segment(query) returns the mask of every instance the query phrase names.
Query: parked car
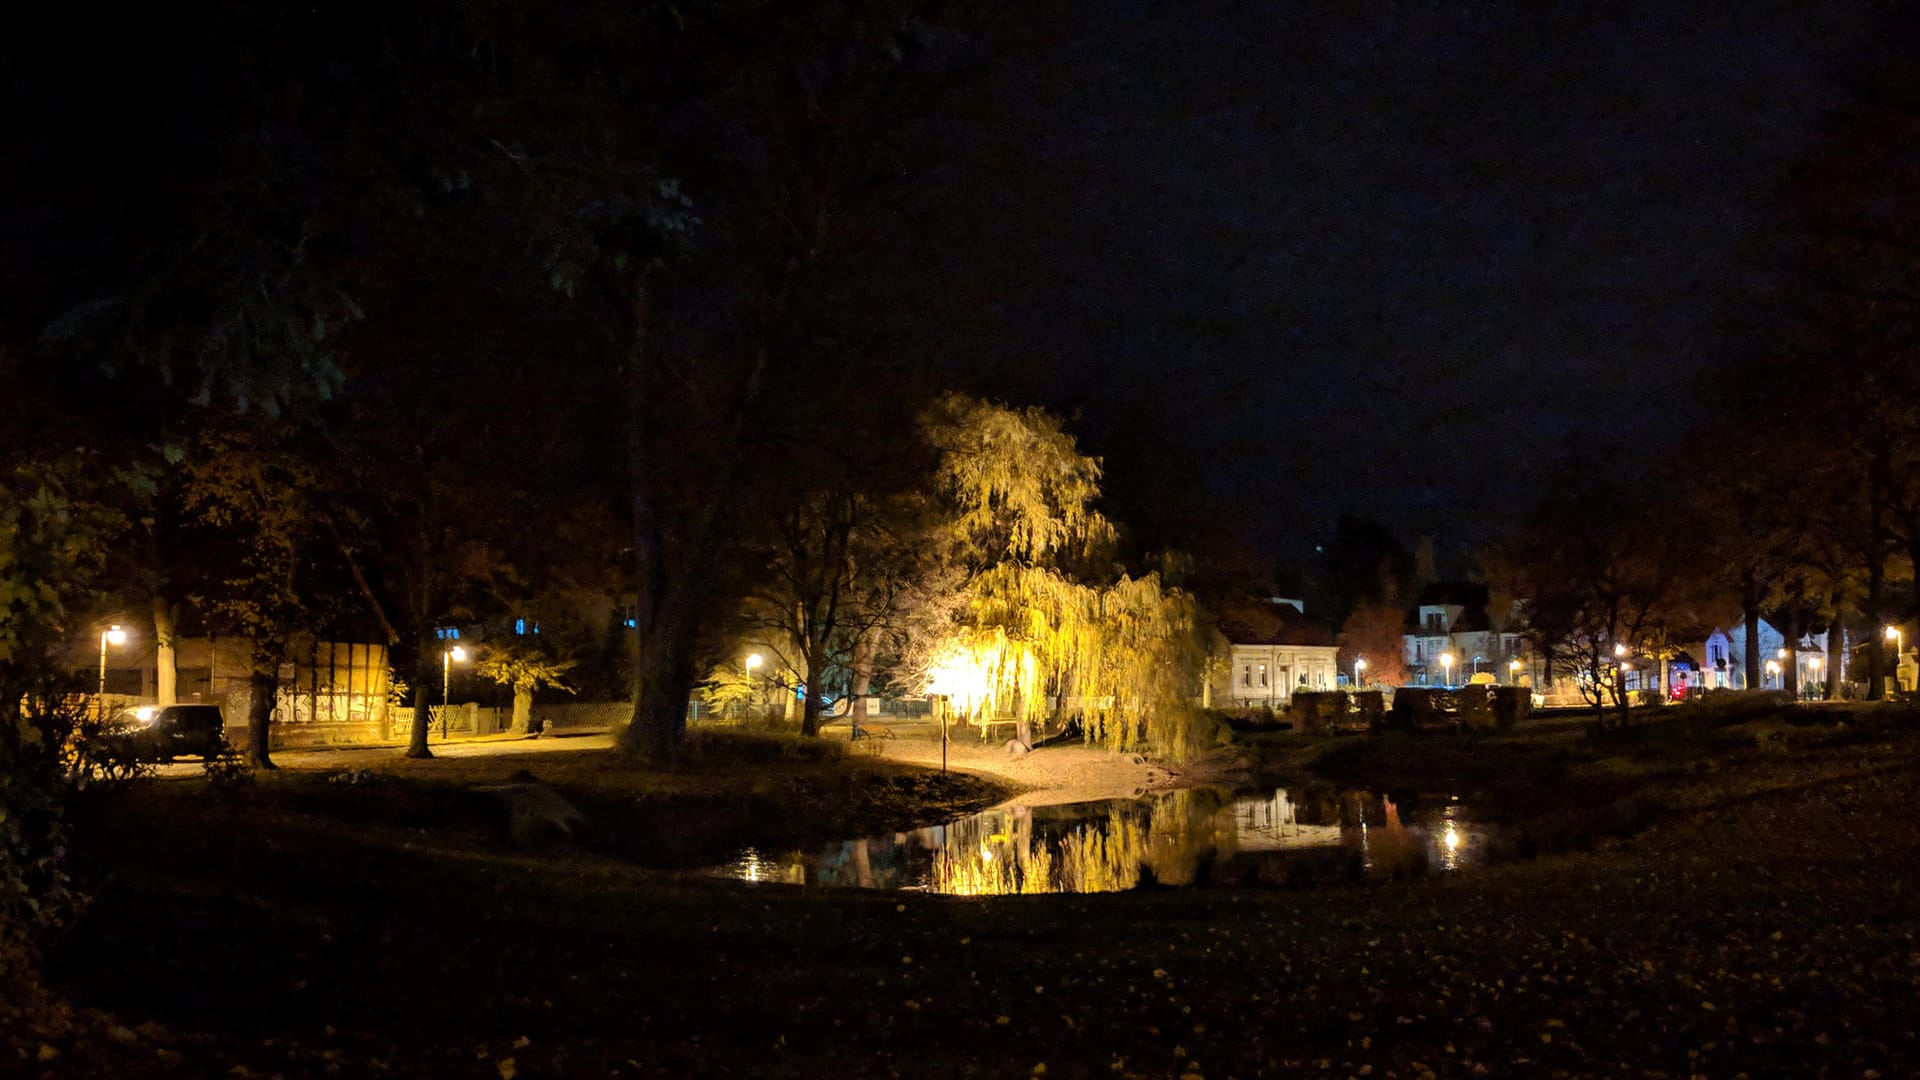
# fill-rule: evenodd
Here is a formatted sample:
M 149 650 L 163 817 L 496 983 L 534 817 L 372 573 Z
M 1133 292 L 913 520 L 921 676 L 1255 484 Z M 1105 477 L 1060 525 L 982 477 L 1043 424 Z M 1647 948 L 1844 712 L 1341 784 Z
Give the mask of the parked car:
M 225 749 L 224 718 L 219 706 L 211 704 L 177 704 L 162 706 L 143 706 L 126 710 L 117 720 L 109 735 L 135 759 L 166 763 L 178 756 L 197 756 L 209 761 Z

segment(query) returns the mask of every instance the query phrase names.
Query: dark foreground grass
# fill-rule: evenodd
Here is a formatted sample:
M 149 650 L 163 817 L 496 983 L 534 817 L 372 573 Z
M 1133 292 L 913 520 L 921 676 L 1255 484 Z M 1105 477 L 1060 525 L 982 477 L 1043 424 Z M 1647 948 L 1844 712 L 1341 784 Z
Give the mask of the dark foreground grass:
M 1654 771 L 1675 809 L 1627 841 L 1449 879 L 1301 892 L 1176 892 L 983 900 L 749 889 L 669 880 L 607 857 L 519 855 L 483 835 L 401 829 L 318 814 L 261 817 L 178 785 L 149 794 L 177 807 L 127 806 L 90 837 L 106 868 L 99 901 L 56 958 L 52 975 L 67 996 L 109 1009 L 125 1028 L 103 1038 L 97 1026 L 26 1052 L 25 1067 L 75 1075 L 280 1073 L 294 1075 L 1032 1076 L 1329 1075 L 1911 1075 L 1916 1069 L 1920 955 L 1913 901 L 1920 843 L 1908 819 L 1920 791 L 1914 732 L 1892 724 L 1864 739 L 1845 731 L 1773 750 L 1757 735 L 1701 770 Z

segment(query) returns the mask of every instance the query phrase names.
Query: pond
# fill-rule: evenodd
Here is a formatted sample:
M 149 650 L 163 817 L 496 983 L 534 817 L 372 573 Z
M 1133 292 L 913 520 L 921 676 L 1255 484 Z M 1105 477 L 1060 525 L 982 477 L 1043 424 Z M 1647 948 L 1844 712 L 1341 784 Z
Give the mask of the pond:
M 927 891 L 951 896 L 1121 891 L 1143 886 L 1299 886 L 1372 879 L 1383 880 L 1457 871 L 1485 862 L 1491 850 L 1492 828 L 1474 820 L 1463 803 L 1450 795 L 1393 797 L 1373 792 L 1311 788 L 1245 793 L 1197 787 L 1143 797 L 1047 806 L 1002 805 L 942 825 L 779 853 L 749 848 L 710 872 L 745 882 Z

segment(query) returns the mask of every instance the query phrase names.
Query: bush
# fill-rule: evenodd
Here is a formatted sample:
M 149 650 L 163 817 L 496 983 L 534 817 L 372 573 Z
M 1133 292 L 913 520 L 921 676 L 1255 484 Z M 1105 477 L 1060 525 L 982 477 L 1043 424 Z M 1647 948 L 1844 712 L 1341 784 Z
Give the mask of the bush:
M 69 827 L 66 815 L 67 802 L 84 775 L 75 770 L 77 748 L 85 744 L 83 716 L 67 696 L 52 691 L 25 695 L 9 709 L 0 705 L 0 968 L 11 956 L 30 955 L 41 933 L 61 925 L 79 907 L 82 897 L 73 889 L 66 867 Z
M 1688 697 L 1681 707 L 1686 716 L 1713 725 L 1737 723 L 1753 718 L 1793 707 L 1795 703 L 1791 695 L 1784 691 L 1766 690 L 1741 690 L 1716 688 L 1706 690 Z
M 254 779 L 253 767 L 240 752 L 230 745 L 223 744 L 218 754 L 204 760 L 204 771 L 210 786 L 213 790 L 224 794 L 237 791 L 250 785 Z
M 1512 686 L 1497 686 L 1492 689 L 1492 705 L 1496 730 L 1509 731 L 1530 714 L 1532 705 L 1532 691 L 1530 687 Z
M 1287 714 L 1296 732 L 1319 734 L 1344 728 L 1350 704 L 1345 691 L 1297 691 L 1292 694 Z
M 1391 726 L 1401 730 L 1419 731 L 1451 728 L 1459 725 L 1459 706 L 1454 692 L 1445 688 L 1427 687 L 1401 687 L 1396 690 L 1391 717 Z
M 1384 726 L 1386 713 L 1384 692 L 1380 690 L 1360 690 L 1350 694 L 1353 709 L 1348 715 L 1348 722 L 1353 730 L 1378 730 Z
M 1496 716 L 1489 687 L 1484 685 L 1469 685 L 1456 690 L 1453 695 L 1459 721 L 1467 730 L 1479 732 L 1493 731 L 1496 726 Z

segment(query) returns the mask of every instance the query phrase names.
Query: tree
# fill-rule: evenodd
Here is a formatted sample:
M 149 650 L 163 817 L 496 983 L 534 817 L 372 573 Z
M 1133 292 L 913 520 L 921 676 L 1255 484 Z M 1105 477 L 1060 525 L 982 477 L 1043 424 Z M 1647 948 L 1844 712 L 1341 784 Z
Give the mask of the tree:
M 1611 701 L 1625 718 L 1628 703 L 1625 674 L 1628 664 L 1669 655 L 1698 621 L 1683 585 L 1688 580 L 1687 553 L 1695 531 L 1669 508 L 1651 506 L 1612 478 L 1611 465 L 1591 452 L 1575 452 L 1559 471 L 1551 493 L 1526 525 L 1508 540 L 1502 557 L 1518 593 L 1529 598 L 1522 633 L 1554 673 L 1573 679 L 1597 712 Z
M 1082 455 L 1057 420 L 1039 409 L 1017 410 L 950 394 L 937 402 L 924 423 L 940 457 L 938 490 L 950 504 L 949 557 L 964 570 L 964 606 L 926 670 L 931 691 L 951 697 L 964 713 L 1015 719 L 1020 740 L 1031 744 L 1034 720 L 1077 713 L 1085 720 L 1088 738 L 1120 751 L 1146 743 L 1183 760 L 1205 746 L 1191 700 L 1206 662 L 1206 643 L 1191 596 L 1165 585 L 1158 570 L 1135 577 L 1114 569 L 1110 554 L 1114 528 L 1094 507 L 1101 473 L 1099 462 Z
M 270 723 L 278 698 L 280 665 L 290 657 L 293 638 L 320 627 L 324 590 L 315 587 L 310 571 L 320 539 L 314 497 L 321 481 L 310 459 L 291 450 L 289 434 L 282 425 L 262 420 L 204 429 L 192 442 L 182 469 L 181 506 L 194 520 L 207 572 L 195 582 L 194 602 L 214 625 L 247 639 L 250 655 L 248 711 L 246 721 L 248 755 L 255 767 L 272 768 Z
M 1405 664 L 1405 610 L 1396 603 L 1373 600 L 1359 604 L 1345 621 L 1338 636 L 1339 662 L 1345 671 L 1353 671 L 1356 660 L 1366 661 L 1360 681 L 1392 686 L 1403 685 L 1407 679 Z
M 550 688 L 574 692 L 565 680 L 566 674 L 575 666 L 573 661 L 557 661 L 535 648 L 510 645 L 490 648 L 475 666 L 475 673 L 513 691 L 513 705 L 511 731 L 523 735 L 529 730 L 533 695 L 540 689 Z

